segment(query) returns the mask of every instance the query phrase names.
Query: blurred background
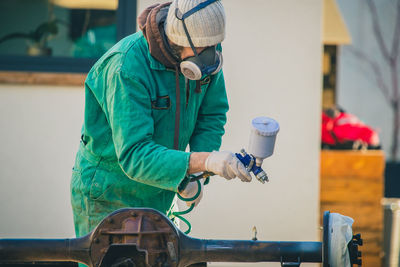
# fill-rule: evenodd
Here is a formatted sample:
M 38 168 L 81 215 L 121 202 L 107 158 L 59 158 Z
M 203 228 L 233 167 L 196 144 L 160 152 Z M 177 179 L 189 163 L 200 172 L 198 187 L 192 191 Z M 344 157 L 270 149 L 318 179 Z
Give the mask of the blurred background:
M 300 0 L 224 0 L 227 17 L 227 37 L 223 44 L 225 77 L 230 106 L 222 149 L 237 151 L 248 146 L 251 119 L 257 116 L 266 116 L 276 119 L 280 124 L 274 155 L 263 162 L 271 182 L 264 185 L 256 181 L 249 184 L 214 177 L 206 189 L 202 202 L 188 217 L 193 226 L 192 236 L 203 238 L 251 239 L 253 226 L 257 227 L 259 240 L 284 241 L 318 241 L 321 237 L 321 215 L 325 209 L 355 218 L 354 232 L 360 232 L 364 239 L 363 266 L 398 266 L 400 214 L 399 210 L 400 178 L 399 131 L 400 127 L 399 82 L 400 0 Z M 144 0 L 0 0 L 0 237 L 74 237 L 69 188 L 71 170 L 78 147 L 83 119 L 84 99 L 83 83 L 87 72 L 96 60 L 119 40 L 137 30 L 136 17 L 146 7 L 159 1 Z M 217 264 L 221 266 L 281 266 L 272 264 Z

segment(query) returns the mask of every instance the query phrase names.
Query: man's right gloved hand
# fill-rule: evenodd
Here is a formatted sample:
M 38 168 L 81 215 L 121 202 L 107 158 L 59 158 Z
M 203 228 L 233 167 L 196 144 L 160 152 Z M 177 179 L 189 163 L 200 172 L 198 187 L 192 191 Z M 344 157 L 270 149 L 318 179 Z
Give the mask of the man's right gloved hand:
M 238 177 L 241 181 L 246 182 L 250 182 L 252 178 L 250 173 L 246 169 L 245 167 L 239 160 L 235 155 L 235 154 L 229 151 L 215 151 L 210 154 L 206 160 L 205 165 L 206 170 L 215 174 L 223 177 L 229 180 Z

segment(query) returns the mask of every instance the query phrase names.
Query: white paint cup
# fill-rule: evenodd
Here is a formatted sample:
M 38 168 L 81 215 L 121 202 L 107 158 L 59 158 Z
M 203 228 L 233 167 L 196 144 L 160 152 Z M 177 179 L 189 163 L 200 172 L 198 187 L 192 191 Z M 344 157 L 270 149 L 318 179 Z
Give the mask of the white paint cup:
M 279 131 L 279 126 L 278 122 L 271 118 L 265 117 L 257 117 L 252 120 L 252 126 L 249 144 L 248 152 L 257 158 L 265 159 L 273 154 L 276 136 Z

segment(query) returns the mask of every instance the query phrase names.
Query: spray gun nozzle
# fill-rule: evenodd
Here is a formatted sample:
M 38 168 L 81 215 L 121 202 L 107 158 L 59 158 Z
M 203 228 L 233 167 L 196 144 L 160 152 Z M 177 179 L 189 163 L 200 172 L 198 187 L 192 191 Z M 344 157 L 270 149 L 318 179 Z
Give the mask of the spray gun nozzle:
M 262 170 L 261 172 L 256 175 L 256 177 L 258 180 L 264 184 L 265 182 L 269 182 L 269 179 L 266 173 Z

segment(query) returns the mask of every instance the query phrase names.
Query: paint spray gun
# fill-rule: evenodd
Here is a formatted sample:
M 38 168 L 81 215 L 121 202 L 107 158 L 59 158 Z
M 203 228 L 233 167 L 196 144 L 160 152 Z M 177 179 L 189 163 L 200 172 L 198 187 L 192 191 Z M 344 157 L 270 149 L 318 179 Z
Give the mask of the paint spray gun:
M 273 119 L 266 117 L 258 117 L 252 120 L 252 125 L 249 144 L 249 147 L 247 153 L 243 148 L 240 153 L 236 153 L 237 158 L 241 161 L 248 171 L 253 173 L 258 180 L 262 183 L 268 182 L 269 181 L 268 177 L 266 173 L 262 168 L 263 160 L 269 157 L 273 154 L 275 144 L 276 136 L 279 131 L 279 126 L 278 122 Z
M 269 157 L 273 154 L 275 144 L 276 136 L 279 131 L 279 126 L 278 122 L 271 118 L 265 117 L 257 117 L 252 120 L 250 139 L 247 153 L 243 148 L 240 153 L 235 153 L 236 157 L 241 161 L 246 168 L 248 172 L 252 172 L 258 180 L 262 183 L 268 182 L 269 181 L 268 177 L 266 173 L 262 168 L 263 160 Z M 205 172 L 197 176 L 192 177 L 191 181 L 199 180 L 203 178 L 207 178 L 206 183 L 208 183 L 208 177 L 214 175 L 213 173 L 209 172 Z

